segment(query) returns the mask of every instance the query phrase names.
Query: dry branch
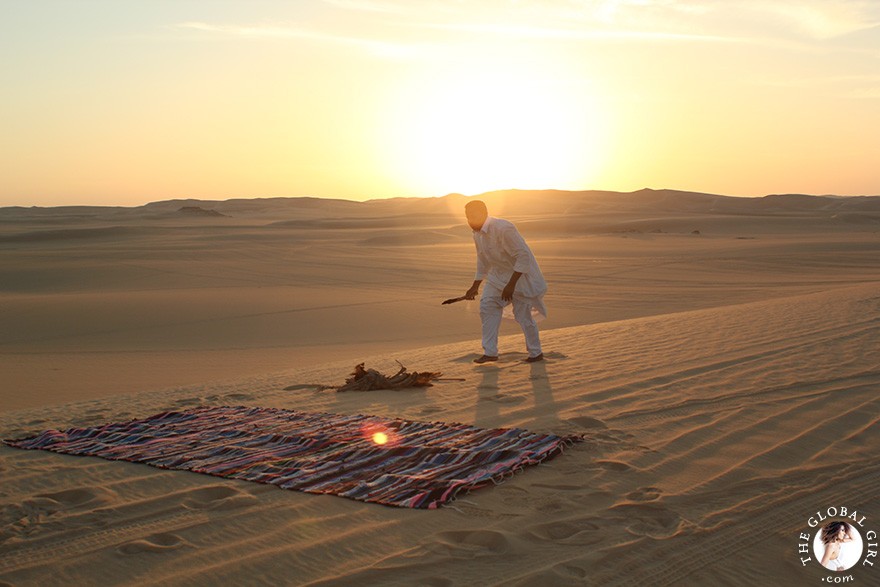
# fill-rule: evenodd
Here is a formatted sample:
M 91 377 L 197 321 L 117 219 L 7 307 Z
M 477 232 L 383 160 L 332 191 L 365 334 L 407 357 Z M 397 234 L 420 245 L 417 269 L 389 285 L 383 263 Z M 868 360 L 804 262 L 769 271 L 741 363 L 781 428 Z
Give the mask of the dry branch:
M 407 372 L 406 367 L 398 361 L 400 369 L 397 373 L 391 376 L 384 375 L 374 369 L 364 369 L 364 363 L 356 365 L 354 371 L 344 384 L 336 389 L 337 392 L 350 391 L 366 391 L 382 389 L 401 389 L 415 387 L 428 387 L 433 385 L 431 381 L 440 378 L 443 373 L 435 372 Z

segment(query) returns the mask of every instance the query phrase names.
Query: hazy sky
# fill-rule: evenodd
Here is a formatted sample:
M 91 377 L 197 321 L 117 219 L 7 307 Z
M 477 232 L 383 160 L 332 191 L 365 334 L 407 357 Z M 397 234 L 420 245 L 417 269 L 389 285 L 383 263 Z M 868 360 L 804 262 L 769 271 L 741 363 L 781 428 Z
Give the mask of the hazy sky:
M 213 198 L 308 195 L 359 199 L 394 196 L 432 196 L 510 188 L 607 189 L 672 188 L 745 196 L 784 192 L 880 195 L 880 0 L 289 0 L 0 0 L 0 205 L 135 204 L 178 197 Z

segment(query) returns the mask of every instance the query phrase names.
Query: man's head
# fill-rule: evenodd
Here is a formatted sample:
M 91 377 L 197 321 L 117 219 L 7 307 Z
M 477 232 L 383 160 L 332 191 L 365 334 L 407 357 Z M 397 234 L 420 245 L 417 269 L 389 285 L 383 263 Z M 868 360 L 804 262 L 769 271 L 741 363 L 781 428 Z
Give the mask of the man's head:
M 483 226 L 488 216 L 488 212 L 485 202 L 478 200 L 474 200 L 467 203 L 465 207 L 465 212 L 469 226 L 475 231 L 479 231 Z

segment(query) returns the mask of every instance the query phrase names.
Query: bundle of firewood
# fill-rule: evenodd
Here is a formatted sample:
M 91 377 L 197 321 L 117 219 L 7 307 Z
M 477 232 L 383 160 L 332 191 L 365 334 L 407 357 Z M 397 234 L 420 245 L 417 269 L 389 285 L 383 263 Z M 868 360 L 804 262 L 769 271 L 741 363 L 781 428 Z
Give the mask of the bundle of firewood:
M 384 375 L 374 369 L 365 369 L 364 363 L 356 365 L 354 371 L 342 386 L 336 388 L 336 392 L 351 391 L 366 391 L 382 389 L 400 389 L 414 387 L 428 387 L 434 385 L 430 382 L 439 378 L 443 375 L 438 372 L 407 372 L 406 367 L 398 361 L 400 369 L 397 373 L 391 376 Z

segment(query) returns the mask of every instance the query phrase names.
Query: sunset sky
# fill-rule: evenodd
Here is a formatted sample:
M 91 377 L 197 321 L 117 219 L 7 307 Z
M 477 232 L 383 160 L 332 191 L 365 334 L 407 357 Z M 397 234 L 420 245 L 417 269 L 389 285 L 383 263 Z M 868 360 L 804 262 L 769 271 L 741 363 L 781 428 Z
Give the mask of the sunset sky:
M 875 0 L 449 0 L 301 0 L 297 1 L 145 0 L 0 0 L 0 205 L 129 204 L 183 197 L 214 199 L 308 195 L 359 200 L 395 196 L 433 196 L 510 188 L 607 189 L 670 188 L 746 196 L 785 193 L 880 194 L 880 3 Z

